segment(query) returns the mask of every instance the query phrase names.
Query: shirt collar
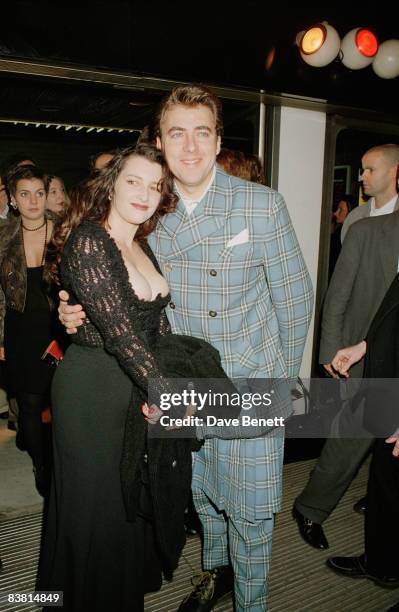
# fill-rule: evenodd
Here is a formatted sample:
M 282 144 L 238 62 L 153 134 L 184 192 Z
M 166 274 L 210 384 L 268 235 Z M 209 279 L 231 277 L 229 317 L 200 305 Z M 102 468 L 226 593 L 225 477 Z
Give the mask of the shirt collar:
M 377 213 L 383 209 L 391 207 L 393 208 L 395 204 L 398 197 L 397 193 L 392 199 L 385 203 L 382 207 L 378 208 L 375 207 L 375 199 L 373 196 L 371 199 L 371 216 L 373 213 Z
M 190 215 L 193 211 L 199 202 L 205 197 L 211 186 L 214 181 L 216 172 L 216 164 L 215 164 L 209 181 L 206 187 L 203 192 L 199 197 L 194 199 L 183 196 L 177 187 L 176 182 L 174 183 L 174 187 L 177 194 L 182 201 L 186 209 L 187 214 Z

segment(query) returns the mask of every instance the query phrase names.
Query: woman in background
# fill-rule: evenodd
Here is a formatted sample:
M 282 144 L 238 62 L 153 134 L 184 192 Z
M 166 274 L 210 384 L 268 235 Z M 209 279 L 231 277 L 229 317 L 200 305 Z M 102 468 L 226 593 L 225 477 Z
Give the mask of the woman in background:
M 51 175 L 47 175 L 46 179 L 47 199 L 46 208 L 59 215 L 66 207 L 69 203 L 69 198 L 63 180 L 59 176 Z
M 330 243 L 329 274 L 329 279 L 331 276 L 341 250 L 341 231 L 346 218 L 356 205 L 356 201 L 354 196 L 350 194 L 346 194 L 339 201 L 336 209 L 332 215 L 332 223 Z
M 0 339 L 0 359 L 5 359 L 7 385 L 12 395 L 16 397 L 19 409 L 17 442 L 18 448 L 27 450 L 32 460 L 37 488 L 40 494 L 46 495 L 49 487 L 51 459 L 51 446 L 48 429 L 42 422 L 42 411 L 49 406 L 49 393 L 54 367 L 42 360 L 42 356 L 49 344 L 61 331 L 54 311 L 53 286 L 51 281 L 49 267 L 46 262 L 47 245 L 53 232 L 53 221 L 46 217 L 46 190 L 43 172 L 35 166 L 18 166 L 8 178 L 8 188 L 10 192 L 12 206 L 18 214 L 0 227 L 0 275 L 1 291 L 0 322 L 4 333 Z

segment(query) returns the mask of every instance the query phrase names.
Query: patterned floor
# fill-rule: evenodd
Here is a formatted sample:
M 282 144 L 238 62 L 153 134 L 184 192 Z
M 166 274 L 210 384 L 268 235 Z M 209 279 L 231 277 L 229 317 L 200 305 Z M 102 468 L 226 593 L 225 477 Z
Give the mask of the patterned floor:
M 328 556 L 342 554 L 356 554 L 362 551 L 362 518 L 352 511 L 352 505 L 363 494 L 367 475 L 367 466 L 363 467 L 358 477 L 335 512 L 325 525 L 326 534 L 330 542 L 330 550 L 322 552 L 312 549 L 303 543 L 297 533 L 297 529 L 290 513 L 293 500 L 306 481 L 312 461 L 285 465 L 285 491 L 283 512 L 278 516 L 275 535 L 273 562 L 271 574 L 269 612 L 384 612 L 394 603 L 399 601 L 399 588 L 393 591 L 379 588 L 369 581 L 345 579 L 336 575 L 325 567 L 325 561 Z M 0 544 L 4 567 L 0 577 L 0 592 L 32 590 L 36 571 L 42 515 L 38 512 L 0 521 Z M 190 580 L 194 572 L 200 570 L 200 543 L 198 537 L 189 538 L 173 583 L 165 584 L 160 592 L 146 597 L 145 612 L 175 612 L 181 600 L 190 589 Z M 17 612 L 38 610 L 36 606 L 0 604 L 0 610 Z M 232 598 L 227 597 L 214 608 L 215 612 L 233 612 Z

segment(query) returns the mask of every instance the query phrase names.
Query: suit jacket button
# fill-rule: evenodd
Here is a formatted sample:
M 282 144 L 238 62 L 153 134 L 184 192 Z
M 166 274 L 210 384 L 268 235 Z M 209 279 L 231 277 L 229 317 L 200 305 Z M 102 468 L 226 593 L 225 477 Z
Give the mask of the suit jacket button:
M 177 461 L 175 460 L 173 460 L 172 464 L 172 468 L 175 468 L 177 464 Z
M 171 309 L 175 309 L 175 305 L 172 301 L 171 303 L 170 301 L 169 306 Z
M 211 317 L 215 317 L 217 316 L 217 312 L 212 310 L 210 311 L 209 312 L 209 316 Z
M 172 270 L 172 265 L 170 264 L 165 264 L 164 266 L 164 270 L 166 273 L 170 273 Z
M 210 271 L 210 275 L 214 277 L 217 276 L 217 271 L 213 269 L 211 270 Z

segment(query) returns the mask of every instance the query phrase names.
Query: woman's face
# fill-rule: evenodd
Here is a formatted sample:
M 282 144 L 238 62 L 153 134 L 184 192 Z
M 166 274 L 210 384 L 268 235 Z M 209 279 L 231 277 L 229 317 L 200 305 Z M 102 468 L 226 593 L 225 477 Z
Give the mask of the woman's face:
M 163 175 L 162 168 L 158 163 L 150 161 L 143 157 L 135 155 L 131 155 L 127 160 L 115 183 L 113 196 L 111 202 L 111 208 L 110 217 L 116 217 L 128 224 L 138 226 L 145 222 L 154 214 L 158 207 L 160 202 L 161 196 L 159 189 L 159 184 Z
M 63 185 L 61 181 L 57 178 L 53 178 L 50 183 L 47 198 L 47 208 L 54 212 L 58 213 L 61 212 L 65 204 L 65 190 Z
M 343 224 L 346 218 L 349 213 L 349 211 L 347 203 L 343 200 L 341 200 L 338 204 L 338 206 L 336 210 L 333 214 L 335 218 L 337 224 Z
M 21 179 L 17 182 L 15 195 L 12 197 L 12 201 L 16 204 L 22 218 L 33 221 L 43 219 L 46 203 L 46 194 L 43 180 L 35 178 L 30 179 Z

